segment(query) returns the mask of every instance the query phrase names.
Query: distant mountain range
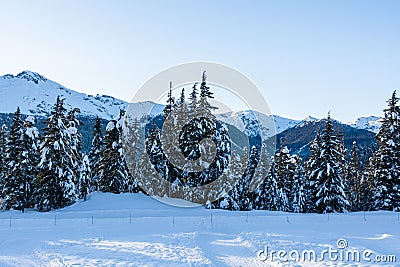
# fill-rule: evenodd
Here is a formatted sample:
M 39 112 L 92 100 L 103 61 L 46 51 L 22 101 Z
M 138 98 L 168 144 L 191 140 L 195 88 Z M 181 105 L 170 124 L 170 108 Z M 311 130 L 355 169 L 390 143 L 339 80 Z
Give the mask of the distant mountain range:
M 315 120 L 299 124 L 276 135 L 277 148 L 281 144 L 290 148 L 291 153 L 298 154 L 304 158 L 308 156 L 310 152 L 310 145 L 316 136 L 318 131 L 322 132 L 325 127 L 326 119 Z M 358 129 L 334 120 L 333 121 L 333 126 L 336 133 L 343 136 L 345 148 L 347 149 L 347 153 L 350 153 L 354 141 L 356 142 L 359 150 L 362 162 L 365 163 L 366 160 L 377 147 L 377 145 L 374 132 L 362 129 Z
M 0 77 L 0 122 L 10 124 L 10 115 L 19 106 L 23 114 L 36 116 L 41 124 L 44 117 L 48 115 L 58 95 L 63 96 L 67 108 L 78 107 L 81 111 L 81 117 L 84 121 L 84 134 L 89 135 L 84 138 L 84 146 L 87 151 L 91 139 L 90 135 L 94 117 L 98 116 L 103 119 L 105 124 L 107 120 L 118 118 L 120 109 L 126 109 L 128 102 L 106 95 L 88 95 L 69 89 L 58 83 L 50 80 L 37 73 L 29 71 L 24 71 L 14 76 L 9 74 Z M 309 116 L 303 120 L 295 120 L 275 115 L 271 115 L 275 125 L 275 131 L 278 142 L 282 137 L 285 144 L 290 144 L 292 152 L 307 154 L 307 145 L 315 134 L 317 128 L 322 128 L 323 121 Z M 370 144 L 374 142 L 374 135 L 380 128 L 379 118 L 372 116 L 370 117 L 360 117 L 356 121 L 345 124 L 336 121 L 336 128 L 345 135 L 345 140 L 355 139 L 365 145 L 366 140 L 370 140 Z M 235 120 L 240 118 L 245 126 L 253 125 L 259 120 L 262 135 L 264 139 L 271 138 L 268 123 L 272 119 L 266 115 L 258 112 L 248 111 L 242 111 L 234 113 L 217 114 L 218 119 L 228 124 L 235 125 Z M 164 105 L 147 102 L 134 103 L 138 118 L 150 109 L 154 114 L 162 112 Z

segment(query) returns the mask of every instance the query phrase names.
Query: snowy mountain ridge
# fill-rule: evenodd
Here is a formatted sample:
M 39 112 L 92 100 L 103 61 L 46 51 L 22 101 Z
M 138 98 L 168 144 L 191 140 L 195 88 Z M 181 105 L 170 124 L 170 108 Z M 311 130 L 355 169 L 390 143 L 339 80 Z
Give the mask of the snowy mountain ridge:
M 128 102 L 106 95 L 88 95 L 69 89 L 58 83 L 50 80 L 36 72 L 28 71 L 24 71 L 16 75 L 8 74 L 0 77 L 0 113 L 14 113 L 18 105 L 22 113 L 27 115 L 44 116 L 49 114 L 56 99 L 59 95 L 65 98 L 65 102 L 67 109 L 78 107 L 81 111 L 81 115 L 92 116 L 98 116 L 106 120 L 115 119 L 119 114 L 120 109 L 126 109 Z M 269 128 L 271 123 L 271 117 L 256 111 L 248 111 L 230 112 L 222 114 L 217 114 L 217 118 L 222 121 L 234 125 L 242 124 L 237 122 L 238 118 L 245 122 L 244 124 L 254 123 L 258 119 L 260 123 L 262 135 L 266 137 L 270 134 Z M 302 120 L 295 120 L 275 115 L 270 115 L 275 124 L 275 135 L 293 127 L 299 127 L 313 121 L 319 120 L 310 116 Z M 369 117 L 362 117 L 353 122 L 348 123 L 351 127 L 377 132 L 380 126 L 379 118 L 373 116 Z M 161 113 L 164 105 L 154 103 L 150 101 L 135 103 L 135 110 L 137 110 L 139 116 L 152 109 L 152 114 Z
M 358 129 L 362 129 L 377 133 L 379 130 L 381 126 L 380 118 L 375 116 L 371 116 L 367 117 L 361 117 L 355 120 L 356 121 L 349 122 L 347 123 L 348 125 Z
M 49 113 L 58 95 L 62 96 L 65 100 L 66 107 L 69 109 L 74 107 L 78 107 L 83 115 L 92 116 L 98 116 L 105 119 L 111 119 L 119 115 L 119 109 L 127 107 L 127 102 L 105 95 L 97 95 L 95 96 L 83 94 L 67 88 L 58 83 L 52 81 L 37 73 L 29 71 L 24 71 L 15 76 L 10 74 L 0 76 L 0 112 L 5 113 L 14 113 L 18 105 L 23 114 L 45 116 Z

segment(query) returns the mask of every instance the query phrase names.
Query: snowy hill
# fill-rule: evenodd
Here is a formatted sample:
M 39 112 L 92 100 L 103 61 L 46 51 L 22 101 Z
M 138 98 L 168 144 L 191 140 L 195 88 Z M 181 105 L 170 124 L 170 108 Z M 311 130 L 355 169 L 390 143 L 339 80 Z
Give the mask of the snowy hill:
M 240 212 L 217 210 L 207 210 L 201 207 L 193 208 L 184 208 L 168 206 L 142 194 L 127 194 L 93 193 L 86 202 L 80 202 L 66 208 L 45 213 L 40 213 L 29 210 L 24 213 L 13 211 L 0 212 L 0 266 L 350 266 L 398 266 L 393 260 L 382 263 L 376 262 L 378 256 L 395 256 L 398 263 L 400 254 L 399 220 L 394 212 L 361 212 L 337 214 L 299 214 L 279 212 L 259 211 Z M 299 251 L 300 255 L 305 251 L 314 250 L 319 260 L 314 260 L 297 262 L 278 258 L 276 253 L 274 259 L 269 258 L 264 262 L 256 256 L 259 251 L 265 250 L 266 245 L 271 250 Z M 341 249 L 345 252 L 360 251 L 360 261 L 340 259 L 332 260 L 327 253 L 322 259 L 322 252 L 327 249 L 338 250 L 338 239 L 347 245 Z M 361 254 L 366 250 L 370 251 L 369 262 Z
M 380 118 L 375 116 L 370 116 L 368 117 L 361 117 L 354 121 L 347 124 L 350 126 L 358 129 L 362 129 L 377 133 L 381 127 Z

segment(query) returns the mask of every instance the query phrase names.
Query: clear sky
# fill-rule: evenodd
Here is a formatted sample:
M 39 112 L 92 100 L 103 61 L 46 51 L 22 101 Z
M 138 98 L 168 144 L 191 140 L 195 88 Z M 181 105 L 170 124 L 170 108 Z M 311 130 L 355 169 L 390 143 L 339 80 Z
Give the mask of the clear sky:
M 0 1 L 0 76 L 9 73 L 16 74 L 23 70 L 35 71 L 72 89 L 89 94 L 106 94 L 129 101 L 141 84 L 153 75 L 170 66 L 189 61 L 210 61 L 226 64 L 241 71 L 256 83 L 265 95 L 273 113 L 290 118 L 301 119 L 309 115 L 323 118 L 330 110 L 334 118 L 344 121 L 350 121 L 360 116 L 381 115 L 386 101 L 394 89 L 400 89 L 400 0 L 358 1 L 234 1 L 220 1 L 162 0 L 158 1 L 86 0 L 17 1 Z

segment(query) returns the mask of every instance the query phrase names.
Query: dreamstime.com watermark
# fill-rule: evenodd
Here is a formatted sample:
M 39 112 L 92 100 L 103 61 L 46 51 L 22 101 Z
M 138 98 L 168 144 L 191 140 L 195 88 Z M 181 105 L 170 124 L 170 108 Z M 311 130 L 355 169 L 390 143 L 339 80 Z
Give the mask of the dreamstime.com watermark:
M 259 250 L 257 253 L 257 257 L 260 261 L 267 262 L 321 262 L 325 261 L 355 263 L 357 262 L 378 263 L 395 263 L 397 260 L 396 255 L 387 255 L 377 254 L 373 251 L 368 249 L 362 250 L 352 249 L 348 249 L 348 243 L 346 239 L 341 238 L 336 241 L 336 248 L 332 247 L 320 251 L 312 250 L 278 250 L 270 249 L 266 244 L 263 250 Z

